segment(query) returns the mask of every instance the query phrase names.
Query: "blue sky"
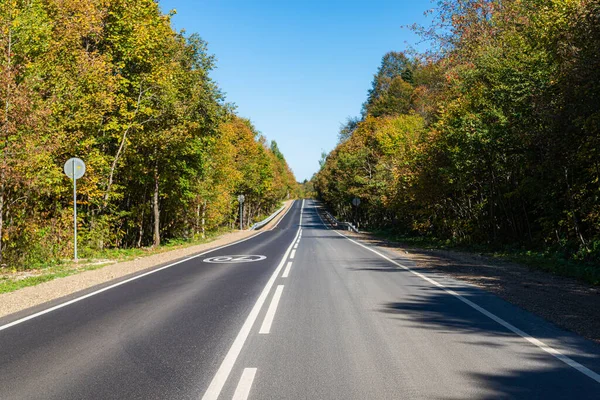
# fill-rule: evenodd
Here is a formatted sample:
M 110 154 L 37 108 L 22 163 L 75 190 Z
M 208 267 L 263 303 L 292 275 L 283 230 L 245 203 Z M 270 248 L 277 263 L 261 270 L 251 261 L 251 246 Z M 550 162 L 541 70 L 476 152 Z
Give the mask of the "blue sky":
M 308 179 L 318 170 L 321 151 L 329 152 L 335 145 L 340 124 L 349 116 L 358 116 L 373 77 L 384 54 L 393 50 L 400 51 L 419 40 L 403 25 L 428 22 L 422 13 L 433 5 L 427 0 L 365 1 L 312 1 L 175 0 L 164 0 L 159 2 L 164 12 L 176 8 L 178 14 L 172 19 L 175 29 L 198 34 L 208 42 L 209 51 L 217 57 L 217 69 L 211 74 L 226 94 L 228 102 L 236 103 L 238 115 L 251 119 L 257 128 L 270 140 L 276 140 L 298 180 Z

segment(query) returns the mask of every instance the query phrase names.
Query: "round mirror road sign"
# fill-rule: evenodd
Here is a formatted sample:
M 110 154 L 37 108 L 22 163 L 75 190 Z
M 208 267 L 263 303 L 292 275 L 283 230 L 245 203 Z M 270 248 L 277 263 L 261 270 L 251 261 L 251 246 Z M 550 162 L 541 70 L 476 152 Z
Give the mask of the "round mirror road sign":
M 242 194 L 241 193 L 238 197 L 238 201 L 241 203 L 243 203 L 245 199 L 245 196 Z
M 360 203 L 360 199 L 359 198 L 355 198 L 352 200 L 352 204 L 357 207 L 358 207 Z
M 267 257 L 263 255 L 226 255 L 222 256 L 217 256 L 204 259 L 203 262 L 210 263 L 224 263 L 228 264 L 253 262 L 260 261 L 266 259 Z
M 64 167 L 64 171 L 67 176 L 71 179 L 77 179 L 81 178 L 84 174 L 86 170 L 85 164 L 82 159 L 76 158 L 71 158 L 65 163 Z

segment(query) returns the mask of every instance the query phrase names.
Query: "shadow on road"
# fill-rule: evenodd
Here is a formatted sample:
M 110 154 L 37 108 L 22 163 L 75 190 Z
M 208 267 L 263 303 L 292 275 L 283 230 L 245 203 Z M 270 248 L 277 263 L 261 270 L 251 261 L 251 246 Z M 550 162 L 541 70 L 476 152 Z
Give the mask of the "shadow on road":
M 385 303 L 379 311 L 393 316 L 412 328 L 435 331 L 442 334 L 452 334 L 448 339 L 448 345 L 454 343 L 457 332 L 463 338 L 459 343 L 501 352 L 503 358 L 514 356 L 516 362 L 509 362 L 517 367 L 513 369 L 498 368 L 498 373 L 490 374 L 473 371 L 468 373 L 469 380 L 473 380 L 486 392 L 480 399 L 600 399 L 600 384 L 550 355 L 535 347 L 494 321 L 484 316 L 474 309 L 465 305 L 455 297 L 437 288 L 431 287 L 420 291 L 419 295 L 410 296 L 408 301 Z M 490 296 L 474 288 L 452 288 L 462 296 L 477 304 L 485 303 L 482 296 Z M 587 348 L 578 350 L 577 362 L 599 364 L 599 354 L 586 353 Z M 565 336 L 557 335 L 536 335 L 538 339 L 547 341 L 552 339 L 570 341 L 571 337 L 565 331 Z M 366 270 L 388 271 L 380 268 L 367 268 Z M 519 364 L 517 358 L 526 361 Z

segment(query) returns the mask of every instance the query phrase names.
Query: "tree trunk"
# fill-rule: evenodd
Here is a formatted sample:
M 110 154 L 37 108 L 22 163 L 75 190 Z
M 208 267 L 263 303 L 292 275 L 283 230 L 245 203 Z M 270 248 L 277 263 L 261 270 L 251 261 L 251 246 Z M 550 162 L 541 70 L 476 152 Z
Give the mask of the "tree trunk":
M 8 34 L 7 61 L 7 71 L 6 96 L 4 104 L 4 109 L 5 113 L 3 122 L 4 140 L 2 152 L 2 163 L 0 173 L 0 264 L 3 260 L 3 247 L 2 245 L 3 229 L 4 220 L 3 219 L 5 198 L 5 186 L 6 170 L 8 167 L 7 157 L 9 129 L 9 116 L 11 91 L 12 69 L 12 31 L 9 27 Z
M 4 202 L 4 185 L 3 181 L 1 182 L 0 183 L 0 264 L 2 263 L 3 259 L 3 245 L 2 241 L 3 229 L 3 224 Z
M 142 213 L 140 221 L 139 230 L 139 234 L 137 243 L 137 247 L 140 248 L 142 243 L 143 235 L 144 216 L 144 209 L 142 209 Z
M 571 187 L 568 178 L 569 180 L 568 172 L 568 168 L 564 167 L 565 175 L 565 181 L 567 188 L 567 192 L 569 197 L 572 214 L 572 219 L 576 235 L 580 241 L 584 248 L 589 250 L 586 242 L 581 231 L 580 231 L 578 219 L 576 213 L 576 202 L 572 193 Z
M 159 182 L 158 163 L 156 161 L 154 171 L 154 186 L 153 203 L 154 225 L 154 241 L 153 246 L 157 248 L 160 244 L 160 220 L 159 197 Z
M 200 229 L 200 203 L 198 202 L 196 206 L 196 217 L 194 231 L 194 235 L 196 235 L 199 233 Z
M 205 199 L 202 206 L 201 231 L 201 235 L 202 239 L 205 239 L 205 217 L 207 202 Z
M 139 94 L 137 99 L 135 111 L 133 117 L 128 126 L 123 133 L 121 141 L 117 152 L 111 166 L 110 172 L 105 194 L 104 195 L 104 202 L 103 206 L 104 210 L 107 207 L 109 198 L 110 191 L 113 183 L 114 175 L 117 165 L 125 146 L 128 132 L 131 129 L 137 115 L 143 95 L 142 85 L 140 82 Z

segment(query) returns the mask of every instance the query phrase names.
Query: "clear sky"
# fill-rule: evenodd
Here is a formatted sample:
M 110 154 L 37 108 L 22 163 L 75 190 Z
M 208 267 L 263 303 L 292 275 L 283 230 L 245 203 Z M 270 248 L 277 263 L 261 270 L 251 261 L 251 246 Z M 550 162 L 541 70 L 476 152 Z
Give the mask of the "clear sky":
M 270 140 L 276 140 L 298 180 L 308 179 L 318 170 L 321 151 L 329 152 L 335 145 L 340 124 L 349 116 L 358 116 L 373 77 L 385 52 L 394 50 L 401 51 L 418 40 L 409 30 L 401 27 L 417 22 L 425 25 L 424 11 L 433 6 L 429 0 L 334 1 L 302 0 L 257 1 L 239 0 L 160 0 L 164 13 L 176 8 L 178 14 L 172 19 L 175 29 L 198 34 L 208 42 L 209 51 L 217 57 L 217 68 L 212 75 L 226 95 L 228 102 L 236 103 L 239 116 L 250 118 L 257 128 Z

